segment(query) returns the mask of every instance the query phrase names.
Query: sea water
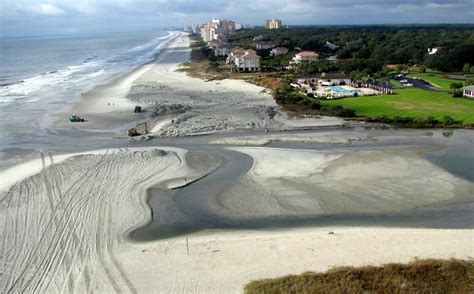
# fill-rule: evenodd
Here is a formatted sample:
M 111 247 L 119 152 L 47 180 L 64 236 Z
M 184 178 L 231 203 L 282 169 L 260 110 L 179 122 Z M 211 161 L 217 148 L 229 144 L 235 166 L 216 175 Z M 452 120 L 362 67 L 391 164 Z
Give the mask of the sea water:
M 8 38 L 0 39 L 0 150 L 17 147 L 23 142 L 28 142 L 36 136 L 52 131 L 50 127 L 54 118 L 52 114 L 69 110 L 80 99 L 81 94 L 100 84 L 105 84 L 123 75 L 137 67 L 153 60 L 171 39 L 176 36 L 178 32 L 156 31 L 137 33 L 117 33 L 63 36 Z

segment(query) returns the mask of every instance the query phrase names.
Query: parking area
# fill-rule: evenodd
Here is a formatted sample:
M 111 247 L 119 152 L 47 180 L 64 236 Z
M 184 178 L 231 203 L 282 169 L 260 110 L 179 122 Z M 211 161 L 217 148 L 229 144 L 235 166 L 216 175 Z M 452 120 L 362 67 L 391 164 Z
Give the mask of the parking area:
M 408 77 L 402 74 L 401 74 L 393 76 L 393 80 L 397 81 L 405 87 L 413 87 L 420 88 L 426 90 L 438 92 L 447 92 L 442 90 L 433 89 L 433 85 L 432 85 L 428 82 L 420 78 L 418 78 Z

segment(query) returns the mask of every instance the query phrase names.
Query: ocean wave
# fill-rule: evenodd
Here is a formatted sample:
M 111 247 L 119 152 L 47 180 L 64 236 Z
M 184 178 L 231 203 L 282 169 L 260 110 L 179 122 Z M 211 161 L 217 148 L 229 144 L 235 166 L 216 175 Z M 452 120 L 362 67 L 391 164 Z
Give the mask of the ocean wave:
M 101 58 L 97 56 L 87 58 L 85 62 L 78 64 L 69 65 L 62 69 L 46 72 L 23 80 L 19 82 L 0 85 L 0 100 L 2 103 L 6 101 L 13 101 L 24 98 L 30 98 L 25 101 L 37 101 L 37 97 L 30 96 L 40 91 L 47 91 L 43 93 L 49 93 L 51 89 L 60 88 L 67 89 L 73 87 L 88 87 L 92 84 L 99 82 L 96 79 L 100 77 L 100 83 L 106 81 L 108 77 L 113 77 L 120 73 L 128 71 L 153 60 L 167 42 L 178 34 L 169 31 L 168 35 L 154 39 L 149 42 L 131 48 L 107 57 Z

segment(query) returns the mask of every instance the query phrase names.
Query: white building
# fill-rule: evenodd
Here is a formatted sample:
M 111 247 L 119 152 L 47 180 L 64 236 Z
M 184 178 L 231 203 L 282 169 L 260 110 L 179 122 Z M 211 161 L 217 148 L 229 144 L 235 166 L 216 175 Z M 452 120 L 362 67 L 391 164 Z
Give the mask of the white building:
M 470 98 L 474 98 L 474 85 L 470 86 L 467 86 L 463 88 L 463 96 L 466 97 Z
M 429 55 L 433 55 L 437 53 L 440 49 L 439 47 L 435 47 L 431 48 L 428 48 L 427 51 Z
M 210 42 L 214 40 L 214 33 L 213 28 L 212 26 L 207 24 L 208 25 L 204 25 L 201 29 L 201 38 L 202 38 L 204 42 Z
M 306 76 L 298 77 L 295 81 L 295 83 L 300 85 L 321 86 L 326 86 L 347 85 L 351 85 L 351 78 L 346 75 L 342 73 L 322 73 L 322 74 Z
M 235 68 L 236 71 L 259 71 L 260 69 L 260 56 L 257 55 L 254 50 L 245 50 L 243 54 L 239 53 L 234 55 L 233 60 L 234 60 Z
M 251 51 L 249 50 L 245 50 L 241 48 L 233 48 L 230 53 L 227 57 L 226 62 L 228 64 L 234 64 L 236 56 L 242 55 L 245 54 L 246 51 Z M 252 50 L 252 51 L 256 53 L 256 52 Z
M 263 49 L 270 49 L 275 47 L 276 46 L 273 42 L 269 41 L 258 41 L 255 43 L 256 49 L 260 50 Z
M 210 42 L 214 40 L 224 40 L 227 36 L 235 31 L 235 22 L 230 20 L 222 19 L 213 19 L 201 27 L 201 36 L 204 42 Z
M 281 27 L 281 20 L 277 19 L 270 19 L 272 20 L 267 20 L 266 23 L 266 29 L 280 29 Z
M 230 53 L 230 45 L 227 43 L 223 42 L 219 42 L 213 45 L 214 51 L 215 56 L 228 56 Z
M 327 47 L 332 50 L 335 50 L 339 48 L 339 46 L 328 41 L 326 41 L 325 46 L 326 47 Z
M 283 47 L 275 47 L 277 48 L 273 48 L 270 52 L 270 56 L 274 56 L 278 55 L 287 54 L 289 50 L 287 48 Z
M 298 65 L 298 64 L 314 62 L 314 61 L 318 60 L 319 54 L 313 51 L 303 51 L 298 53 L 292 58 L 292 62 L 291 60 L 290 64 Z

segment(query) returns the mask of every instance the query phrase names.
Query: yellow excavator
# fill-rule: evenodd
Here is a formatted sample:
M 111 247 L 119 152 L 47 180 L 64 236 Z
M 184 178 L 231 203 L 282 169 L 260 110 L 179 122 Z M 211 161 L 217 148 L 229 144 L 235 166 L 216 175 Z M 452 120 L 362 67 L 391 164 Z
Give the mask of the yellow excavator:
M 148 133 L 148 126 L 146 122 L 142 123 L 140 123 L 136 125 L 137 126 L 131 128 L 127 131 L 127 135 L 130 137 L 134 137 L 138 136 L 147 135 Z

